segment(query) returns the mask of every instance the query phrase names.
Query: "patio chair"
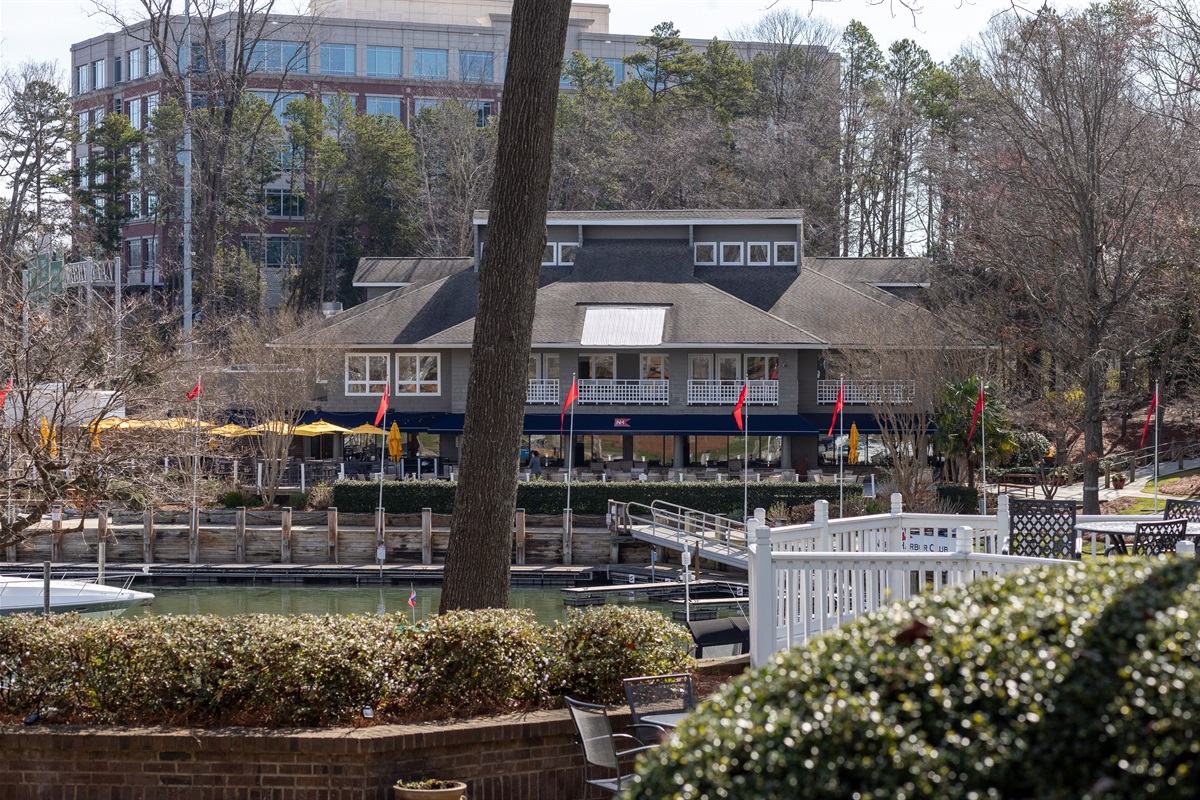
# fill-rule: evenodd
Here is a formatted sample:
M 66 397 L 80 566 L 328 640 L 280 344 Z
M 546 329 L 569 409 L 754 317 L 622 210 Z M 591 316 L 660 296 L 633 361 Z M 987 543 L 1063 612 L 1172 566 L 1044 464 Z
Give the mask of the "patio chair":
M 1136 556 L 1175 554 L 1176 543 L 1186 539 L 1188 520 L 1183 518 L 1161 520 L 1136 524 L 1132 545 L 1132 554 Z M 1124 543 L 1120 542 L 1109 551 L 1124 552 L 1120 548 Z
M 1164 520 L 1184 519 L 1200 527 L 1200 500 L 1187 500 L 1173 499 L 1167 500 L 1164 511 Z
M 644 721 L 643 716 L 668 713 L 687 713 L 695 707 L 692 689 L 692 679 L 690 674 L 674 674 L 628 678 L 623 680 L 624 691 L 631 710 L 633 721 L 630 726 L 639 740 L 645 742 L 658 740 L 667 729 L 663 726 Z
M 1076 544 L 1076 506 L 1074 501 L 1009 499 L 1009 532 L 1006 550 L 1007 555 L 1073 560 L 1081 557 Z
M 572 717 L 584 755 L 584 797 L 588 795 L 588 786 L 594 786 L 613 794 L 618 793 L 633 774 L 621 771 L 621 759 L 653 748 L 656 745 L 643 745 L 640 740 L 631 735 L 614 733 L 605 706 L 586 703 L 563 696 Z M 618 750 L 618 746 L 626 742 L 633 743 L 628 749 Z M 594 772 L 600 772 L 600 777 L 593 777 Z

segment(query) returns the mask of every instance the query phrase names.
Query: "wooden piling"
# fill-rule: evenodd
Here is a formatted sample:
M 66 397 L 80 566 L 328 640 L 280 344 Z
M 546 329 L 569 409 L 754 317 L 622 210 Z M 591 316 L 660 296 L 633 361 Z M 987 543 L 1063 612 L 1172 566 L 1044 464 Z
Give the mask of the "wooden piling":
M 568 566 L 572 564 L 572 544 L 573 522 L 572 513 L 570 509 L 563 509 L 563 536 L 562 543 L 563 559 L 562 564 Z
M 154 563 L 155 551 L 155 534 L 154 511 L 152 506 L 148 506 L 144 509 L 143 516 L 143 560 L 146 564 L 150 564 Z
M 432 552 L 432 512 L 431 508 L 423 508 L 421 512 L 421 554 L 422 564 L 428 565 L 433 563 Z
M 522 567 L 526 562 L 526 511 L 522 508 L 517 508 L 515 516 L 515 564 Z
M 198 506 L 192 506 L 190 510 L 189 521 L 188 541 L 189 547 L 189 563 L 199 563 L 199 511 Z
M 292 507 L 283 507 L 281 518 L 281 549 L 280 556 L 282 564 L 291 564 L 292 525 Z
M 59 562 L 63 560 L 63 540 L 62 517 L 62 505 L 55 504 L 51 506 L 51 525 L 52 539 L 51 546 L 52 550 L 51 559 L 52 562 Z
M 236 509 L 235 518 L 235 562 L 239 564 L 246 564 L 246 546 L 245 542 L 246 534 L 246 507 L 242 506 Z
M 328 538 L 328 558 L 335 564 L 339 563 L 338 532 L 338 511 L 336 507 L 330 507 L 327 512 Z

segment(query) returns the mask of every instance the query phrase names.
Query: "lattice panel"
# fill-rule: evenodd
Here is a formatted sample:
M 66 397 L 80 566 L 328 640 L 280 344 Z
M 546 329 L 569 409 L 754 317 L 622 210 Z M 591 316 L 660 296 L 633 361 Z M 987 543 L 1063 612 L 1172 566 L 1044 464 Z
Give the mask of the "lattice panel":
M 1076 536 L 1076 507 L 1074 501 L 1058 501 L 1010 499 L 1008 554 L 1019 556 L 1064 559 L 1078 559 L 1075 546 Z

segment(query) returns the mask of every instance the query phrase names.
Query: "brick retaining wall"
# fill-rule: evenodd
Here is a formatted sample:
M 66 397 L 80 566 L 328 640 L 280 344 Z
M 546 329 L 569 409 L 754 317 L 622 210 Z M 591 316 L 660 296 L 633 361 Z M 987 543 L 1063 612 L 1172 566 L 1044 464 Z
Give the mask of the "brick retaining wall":
M 16 800 L 70 800 L 86 798 L 134 800 L 391 800 L 390 786 L 399 778 L 436 777 L 466 780 L 469 800 L 575 800 L 582 797 L 582 758 L 571 721 L 565 709 L 460 722 L 381 726 L 358 729 L 308 729 L 300 730 L 113 728 L 66 726 L 0 726 L 0 797 Z M 627 714 L 613 716 L 618 731 L 628 722 Z

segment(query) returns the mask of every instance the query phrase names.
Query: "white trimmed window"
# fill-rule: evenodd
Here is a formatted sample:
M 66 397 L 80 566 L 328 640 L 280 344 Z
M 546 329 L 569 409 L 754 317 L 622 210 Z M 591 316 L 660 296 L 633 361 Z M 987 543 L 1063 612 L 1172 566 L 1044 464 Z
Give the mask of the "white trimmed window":
M 738 380 L 742 378 L 741 367 L 742 359 L 740 355 L 734 354 L 718 354 L 716 358 L 717 360 L 717 379 L 724 381 L 734 380 Z
M 748 244 L 748 264 L 752 266 L 758 266 L 769 265 L 771 262 L 771 243 L 767 242 L 752 242 Z
M 774 245 L 774 263 L 777 265 L 797 265 L 798 247 L 796 242 L 776 242 Z
M 759 355 L 755 354 L 748 354 L 745 358 L 745 376 L 747 380 L 778 380 L 779 356 L 774 354 Z
M 667 380 L 669 376 L 668 354 L 641 354 L 640 359 L 640 376 L 642 380 Z
M 143 126 L 142 103 L 141 97 L 130 99 L 126 104 L 126 111 L 130 122 L 130 126 L 136 130 L 141 130 Z
M 547 243 L 545 246 L 541 262 L 542 266 L 555 265 L 556 263 L 556 248 L 554 243 Z
M 396 394 L 410 394 L 437 395 L 441 394 L 440 377 L 440 354 L 397 354 L 396 359 L 397 363 Z
M 578 243 L 558 243 L 557 247 L 558 257 L 558 264 L 563 265 L 570 266 L 574 264 L 578 247 Z
M 722 242 L 720 245 L 720 261 L 721 265 L 742 265 L 744 262 L 744 243 L 738 242 Z
M 717 261 L 717 244 L 714 242 L 697 242 L 694 246 L 694 263 L 697 265 L 716 265 Z
M 389 355 L 383 354 L 357 354 L 351 353 L 346 355 L 346 395 L 381 395 L 387 386 L 388 378 Z
M 611 380 L 615 379 L 615 354 L 611 353 L 604 354 L 582 354 L 579 358 L 579 379 L 590 379 Z
M 142 77 L 143 48 L 138 48 L 133 50 L 127 51 L 126 56 L 127 80 L 135 80 Z

